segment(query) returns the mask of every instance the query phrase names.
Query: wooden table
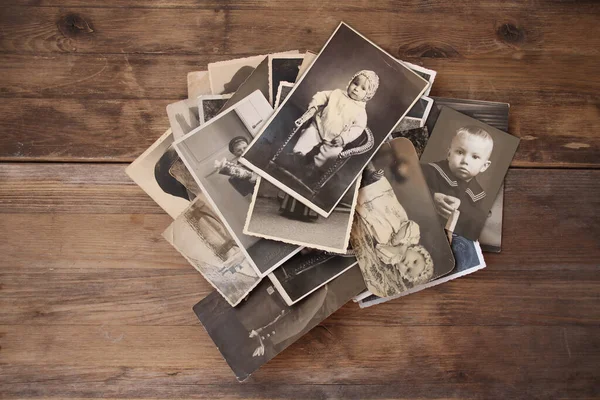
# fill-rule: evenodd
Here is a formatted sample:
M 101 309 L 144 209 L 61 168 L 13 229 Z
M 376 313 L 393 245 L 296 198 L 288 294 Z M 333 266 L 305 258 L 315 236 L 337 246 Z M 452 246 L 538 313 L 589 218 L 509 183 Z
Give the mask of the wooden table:
M 600 184 L 600 95 L 600 3 L 593 1 L 348 1 L 302 0 L 285 1 L 109 0 L 4 0 L 0 6 L 0 396 L 4 399 L 155 398 L 340 398 L 515 399 L 600 398 Z M 168 128 L 165 105 L 186 97 L 186 72 L 205 69 L 208 62 L 289 49 L 318 50 L 341 19 L 348 22 L 395 56 L 439 71 L 432 95 L 510 102 L 510 132 L 523 140 L 506 179 L 503 253 L 486 255 L 488 268 L 471 276 L 364 311 L 350 303 L 257 372 L 247 383 L 239 384 L 190 309 L 212 289 L 160 235 L 171 219 L 123 173 L 126 166 Z

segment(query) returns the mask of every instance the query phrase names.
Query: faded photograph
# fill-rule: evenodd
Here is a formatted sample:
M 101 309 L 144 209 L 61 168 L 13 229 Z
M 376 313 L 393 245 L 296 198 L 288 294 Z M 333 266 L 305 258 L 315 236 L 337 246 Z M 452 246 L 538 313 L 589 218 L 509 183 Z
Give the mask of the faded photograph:
M 350 269 L 294 305 L 288 306 L 268 280 L 264 280 L 250 293 L 247 300 L 232 308 L 221 296 L 214 292 L 194 306 L 194 311 L 209 335 L 239 381 L 244 381 L 255 371 L 341 307 L 355 295 L 364 290 L 364 283 L 359 268 L 355 267 Z
M 272 112 L 272 109 L 260 92 L 256 91 L 227 112 L 219 115 L 195 130 L 175 144 L 176 149 L 190 172 L 206 197 L 225 224 L 233 238 L 260 275 L 264 275 L 298 251 L 299 247 L 279 242 L 271 243 L 267 240 L 243 234 L 243 228 L 256 181 L 256 175 L 239 162 L 239 158 L 256 132 Z
M 518 138 L 446 107 L 443 106 L 421 159 L 423 170 L 442 226 L 458 235 L 474 240 L 478 239 L 519 143 Z
M 339 255 L 311 249 L 304 249 L 280 267 L 268 275 L 275 287 L 286 302 L 286 304 L 291 305 L 303 299 L 311 293 L 346 271 L 353 266 L 357 264 L 356 258 L 351 254 Z
M 199 126 L 198 106 L 195 100 L 191 99 L 188 99 L 167 105 L 166 109 L 173 136 L 175 140 L 179 139 L 191 131 Z
M 353 207 L 357 194 L 356 186 L 349 190 L 341 201 L 328 218 L 321 217 L 317 213 L 267 181 L 263 179 L 259 179 L 243 232 L 251 235 L 317 249 L 340 253 L 345 253 L 348 245 L 353 215 Z
M 279 109 L 248 148 L 241 161 L 270 182 L 325 217 L 329 215 L 358 176 L 368 161 L 401 119 L 427 88 L 426 81 L 345 24 L 341 24 Z
M 371 294 L 358 300 L 359 306 L 364 308 L 379 304 L 423 290 L 475 272 L 486 267 L 479 243 L 475 241 L 471 241 L 463 237 L 454 235 L 451 245 L 456 264 L 454 270 L 449 274 L 429 282 L 422 285 L 417 285 L 395 296 L 383 298 Z
M 193 267 L 200 272 L 207 281 L 224 297 L 231 306 L 237 305 L 261 280 L 223 224 L 206 200 L 203 195 L 199 195 L 181 215 L 163 232 L 163 237 L 184 256 Z
M 367 167 L 363 175 L 363 185 L 360 189 L 350 241 L 359 263 L 368 290 L 381 298 L 395 295 L 449 273 L 454 267 L 454 259 L 444 231 L 438 224 L 437 217 L 413 146 L 407 139 L 398 138 L 384 144 Z

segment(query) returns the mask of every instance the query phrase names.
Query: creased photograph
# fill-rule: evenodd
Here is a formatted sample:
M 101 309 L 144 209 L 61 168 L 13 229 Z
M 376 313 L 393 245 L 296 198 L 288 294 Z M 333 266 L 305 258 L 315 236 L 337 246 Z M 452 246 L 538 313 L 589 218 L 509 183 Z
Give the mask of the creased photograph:
M 329 215 L 362 171 L 366 164 L 399 122 L 422 95 L 429 83 L 347 25 L 341 23 L 307 71 L 299 80 L 288 97 L 265 125 L 247 149 L 240 162 L 295 198 L 325 217 Z
M 257 238 L 243 233 L 244 224 L 252 198 L 257 177 L 254 173 L 238 162 L 239 158 L 255 134 L 272 112 L 271 107 L 259 90 L 190 133 L 175 143 L 175 147 L 184 163 L 211 205 L 222 220 L 241 250 L 249 260 L 260 276 L 264 276 L 300 250 L 299 246 Z
M 444 106 L 441 111 L 421 159 L 424 174 L 432 196 L 441 225 L 450 231 L 471 240 L 478 239 L 521 139 Z
M 215 291 L 194 306 L 194 311 L 207 332 L 239 381 L 244 381 L 254 372 L 328 317 L 365 288 L 364 282 L 359 268 L 355 266 L 292 306 L 288 306 L 269 280 L 263 280 L 250 294 L 247 299 L 236 307 L 232 307 Z
M 364 171 L 353 223 L 350 241 L 359 263 L 368 291 L 380 297 L 387 297 L 399 294 L 414 286 L 423 284 L 449 273 L 454 267 L 454 259 L 444 231 L 439 225 L 438 219 L 413 146 L 406 138 L 398 138 L 384 144 Z
M 227 301 L 232 306 L 236 306 L 261 280 L 247 259 L 203 195 L 199 195 L 189 206 L 163 233 L 163 237 L 185 258 Z

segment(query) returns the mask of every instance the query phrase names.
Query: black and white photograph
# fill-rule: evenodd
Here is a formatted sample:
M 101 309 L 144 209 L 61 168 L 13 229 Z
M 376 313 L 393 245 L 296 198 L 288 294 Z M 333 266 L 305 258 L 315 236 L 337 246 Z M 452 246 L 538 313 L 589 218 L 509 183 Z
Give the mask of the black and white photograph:
M 197 99 L 201 95 L 207 95 L 212 93 L 210 86 L 210 81 L 208 71 L 195 71 L 187 73 L 187 81 L 188 99 Z
M 346 193 L 341 201 L 328 218 L 324 218 L 291 196 L 264 179 L 258 178 L 255 190 L 244 229 L 244 233 L 254 236 L 336 253 L 345 253 L 348 246 L 354 213 L 353 205 L 358 194 L 358 186 L 356 182 L 353 188 Z
M 428 69 L 423 67 L 406 61 L 402 61 L 405 65 L 430 83 L 424 95 L 428 96 L 430 92 L 436 76 L 437 72 L 434 70 Z
M 433 107 L 434 101 L 433 99 L 426 96 L 422 96 L 409 111 L 407 115 L 408 117 L 422 119 L 420 120 L 426 121 Z
M 207 122 L 216 116 L 232 96 L 232 94 L 225 94 L 221 95 L 202 95 L 198 97 L 197 105 L 198 109 L 198 114 L 199 124 L 201 125 Z
M 264 276 L 298 251 L 300 247 L 280 242 L 275 242 L 243 234 L 244 224 L 252 198 L 257 176 L 251 171 L 239 163 L 239 158 L 260 127 L 272 113 L 272 108 L 260 92 L 256 91 L 246 98 L 190 133 L 175 143 L 175 147 L 184 163 L 242 251 L 250 261 L 260 276 Z
M 298 81 L 304 74 L 312 64 L 317 56 L 317 54 L 311 51 L 306 51 L 308 52 L 304 53 L 304 58 L 303 62 L 300 67 L 297 79 L 294 82 Z
M 274 106 L 280 82 L 295 82 L 298 77 L 301 66 L 304 60 L 304 54 L 284 54 L 280 55 L 269 55 L 268 58 L 269 84 L 269 103 Z
M 294 85 L 294 83 L 283 81 L 279 83 L 279 87 L 277 90 L 277 94 L 275 99 L 274 108 L 278 108 L 281 104 L 287 97 L 291 91 Z
M 458 235 L 471 240 L 478 239 L 521 139 L 453 110 L 449 107 L 443 106 L 421 159 L 423 171 L 432 196 L 441 225 Z
M 139 186 L 165 211 L 174 219 L 178 217 L 188 206 L 193 197 L 188 191 L 185 186 L 175 179 L 170 173 L 171 167 L 179 160 L 179 156 L 176 151 L 172 146 L 174 142 L 172 131 L 169 128 L 164 134 L 133 162 L 127 167 L 125 171 L 130 178 Z
M 425 120 L 420 118 L 408 117 L 404 117 L 396 126 L 391 134 L 393 135 L 398 132 L 402 132 L 413 129 L 416 129 L 424 126 Z
M 173 136 L 175 140 L 182 138 L 183 136 L 199 126 L 198 106 L 196 101 L 192 99 L 187 99 L 167 105 L 166 109 Z
M 312 64 L 294 87 L 288 97 L 265 125 L 247 149 L 240 162 L 295 198 L 325 217 L 330 214 L 359 175 L 367 163 L 402 118 L 422 95 L 429 83 L 345 23 L 341 23 Z
M 509 115 L 510 105 L 507 103 L 486 101 L 465 99 L 457 99 L 437 97 L 433 97 L 434 101 L 434 105 L 425 124 L 431 132 L 444 105 L 454 110 L 478 120 L 502 131 L 508 132 L 509 128 Z M 481 248 L 484 252 L 500 252 L 501 248 L 502 234 L 504 185 L 502 185 L 498 193 L 484 224 L 479 240 Z
M 258 275 L 203 195 L 199 195 L 179 217 L 161 234 L 227 301 L 232 306 L 236 306 L 262 280 Z
M 413 145 L 418 158 L 420 158 L 428 142 L 429 136 L 428 130 L 426 126 L 421 127 L 402 131 L 396 131 L 392 133 L 391 138 L 392 139 L 398 138 L 402 137 L 408 139 Z
M 250 294 L 247 299 L 236 307 L 232 307 L 215 291 L 194 306 L 194 311 L 207 332 L 239 381 L 244 381 L 255 371 L 328 317 L 365 288 L 364 282 L 359 268 L 355 266 L 292 306 L 288 306 L 269 280 L 263 280 Z
M 379 304 L 427 289 L 458 278 L 464 276 L 471 274 L 486 267 L 479 242 L 469 240 L 463 237 L 458 236 L 454 236 L 452 243 L 452 251 L 455 258 L 456 265 L 453 271 L 449 274 L 427 283 L 415 286 L 406 291 L 394 296 L 385 298 L 379 297 L 369 293 L 355 297 L 358 302 L 360 307 L 364 308 Z
M 340 255 L 306 248 L 269 274 L 269 278 L 284 300 L 287 305 L 293 305 L 357 264 L 357 261 L 353 254 Z
M 357 258 L 368 290 L 379 297 L 389 297 L 448 274 L 454 267 L 454 258 L 443 228 L 439 226 L 439 222 L 412 143 L 404 138 L 398 138 L 384 144 L 365 169 L 356 207 L 350 242 Z

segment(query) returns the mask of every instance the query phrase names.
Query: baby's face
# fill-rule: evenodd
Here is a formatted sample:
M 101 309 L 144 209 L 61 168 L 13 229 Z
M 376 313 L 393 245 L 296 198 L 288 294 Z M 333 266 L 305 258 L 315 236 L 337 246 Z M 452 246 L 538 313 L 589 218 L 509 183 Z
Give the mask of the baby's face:
M 240 141 L 233 146 L 233 154 L 237 157 L 241 157 L 245 150 L 248 146 L 248 143 L 241 141 Z
M 459 134 L 454 137 L 451 143 L 447 158 L 451 172 L 458 178 L 464 181 L 469 181 L 480 173 L 485 171 L 489 167 L 490 163 L 489 158 L 491 154 L 492 144 L 490 141 L 480 137 L 468 134 Z
M 348 96 L 355 101 L 359 101 L 363 100 L 367 93 L 369 83 L 367 78 L 362 75 L 357 75 L 348 87 Z
M 426 266 L 426 262 L 424 256 L 419 252 L 411 248 L 408 248 L 401 262 L 400 267 L 401 274 L 405 277 L 406 280 L 413 282 L 417 281 L 420 275 L 423 273 Z

